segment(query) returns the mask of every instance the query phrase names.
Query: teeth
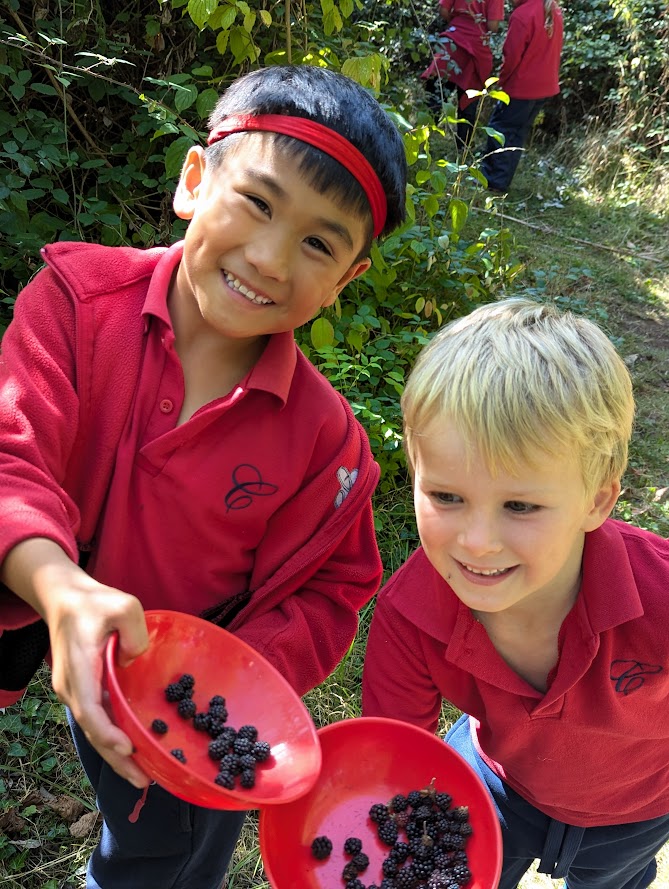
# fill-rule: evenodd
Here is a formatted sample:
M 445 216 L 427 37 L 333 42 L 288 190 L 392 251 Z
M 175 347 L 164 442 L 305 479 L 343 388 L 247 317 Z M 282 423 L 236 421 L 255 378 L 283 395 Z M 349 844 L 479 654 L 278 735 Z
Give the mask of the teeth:
M 495 576 L 500 575 L 505 573 L 509 569 L 478 569 L 472 566 L 465 564 L 466 569 L 474 574 L 486 576 Z
M 228 284 L 244 296 L 250 301 L 256 304 L 264 305 L 271 304 L 273 300 L 258 295 L 254 291 L 242 284 L 238 278 L 234 278 L 230 273 L 224 272 L 225 279 Z

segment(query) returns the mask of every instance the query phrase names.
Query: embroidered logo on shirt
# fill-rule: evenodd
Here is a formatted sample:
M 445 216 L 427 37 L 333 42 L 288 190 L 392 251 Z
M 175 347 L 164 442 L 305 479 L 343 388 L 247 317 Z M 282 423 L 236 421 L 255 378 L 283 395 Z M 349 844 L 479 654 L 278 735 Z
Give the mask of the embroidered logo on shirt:
M 350 492 L 358 476 L 358 469 L 349 470 L 342 466 L 336 471 L 337 478 L 340 485 L 340 489 L 335 498 L 334 505 L 336 509 L 340 507 Z
M 250 464 L 240 464 L 232 471 L 232 478 L 233 486 L 225 496 L 224 501 L 228 511 L 233 510 L 245 509 L 252 504 L 255 497 L 269 496 L 275 494 L 278 489 L 277 485 L 264 481 L 258 468 Z
M 615 682 L 615 688 L 616 692 L 627 695 L 639 689 L 645 683 L 645 678 L 664 671 L 662 665 L 654 665 L 632 660 L 614 660 L 611 664 L 610 679 Z

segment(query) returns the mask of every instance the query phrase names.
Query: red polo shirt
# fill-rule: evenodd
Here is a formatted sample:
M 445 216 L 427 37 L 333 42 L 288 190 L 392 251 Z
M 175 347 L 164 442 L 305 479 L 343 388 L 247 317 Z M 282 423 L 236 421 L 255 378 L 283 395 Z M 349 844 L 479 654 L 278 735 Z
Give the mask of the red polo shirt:
M 669 813 L 669 709 L 669 652 L 666 639 L 669 620 L 669 542 L 646 532 L 609 519 L 601 528 L 586 535 L 581 591 L 559 634 L 559 659 L 545 694 L 533 688 L 504 662 L 482 627 L 418 550 L 379 592 L 368 643 L 363 678 L 363 715 L 394 717 L 435 731 L 443 697 L 471 716 L 475 743 L 491 768 L 529 802 L 550 817 L 583 827 L 641 821 Z
M 184 424 L 175 426 L 185 394 L 182 368 L 175 349 L 175 336 L 166 303 L 169 284 L 182 252 L 173 247 L 152 276 L 144 306 L 146 345 L 134 405 L 120 442 L 108 497 L 88 570 L 97 580 L 137 596 L 145 608 L 168 608 L 196 614 L 247 591 L 256 553 L 265 538 L 272 515 L 292 498 L 320 467 L 329 464 L 341 447 L 346 425 L 342 409 L 340 439 L 317 436 L 324 422 L 336 426 L 334 399 L 314 403 L 307 412 L 300 398 L 288 398 L 292 385 L 297 387 L 295 342 L 291 332 L 272 336 L 257 364 L 229 394 L 201 408 Z

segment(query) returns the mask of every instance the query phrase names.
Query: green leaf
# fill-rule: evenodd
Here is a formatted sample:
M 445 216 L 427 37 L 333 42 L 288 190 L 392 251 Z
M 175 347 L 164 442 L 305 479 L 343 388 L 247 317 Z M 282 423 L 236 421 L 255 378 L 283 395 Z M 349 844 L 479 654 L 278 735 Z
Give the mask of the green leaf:
M 16 757 L 18 758 L 26 756 L 28 751 L 17 741 L 10 743 L 7 753 L 11 757 Z
M 505 104 L 508 105 L 510 101 L 509 95 L 505 92 L 501 90 L 494 90 L 489 92 L 489 96 L 493 99 L 499 100 Z
M 208 88 L 199 93 L 197 98 L 196 107 L 197 112 L 200 118 L 206 119 L 214 108 L 219 97 L 218 91 L 212 88 Z
M 169 178 L 178 178 L 187 152 L 192 144 L 192 140 L 185 136 L 183 136 L 174 141 L 170 145 L 165 153 L 165 167 L 166 173 Z
M 267 10 L 260 10 L 259 13 L 261 19 L 263 23 L 266 27 L 270 27 L 272 23 L 272 17 L 271 13 Z
M 192 84 L 187 86 L 178 88 L 175 98 L 175 108 L 180 112 L 188 108 L 196 101 L 198 93 L 197 87 Z
M 44 84 L 37 82 L 33 82 L 31 85 L 31 89 L 35 92 L 45 95 L 52 96 L 58 96 L 59 94 L 57 90 L 52 86 L 48 84 Z
M 188 5 L 188 14 L 197 27 L 202 31 L 211 14 L 218 5 L 218 0 L 189 0 Z
M 229 29 L 233 24 L 237 15 L 237 10 L 235 7 L 228 5 L 223 10 L 221 16 L 219 27 L 225 30 Z
M 314 348 L 319 349 L 327 346 L 331 346 L 334 342 L 334 328 L 330 321 L 324 317 L 318 317 L 312 324 L 310 330 L 310 337 Z
M 346 339 L 350 346 L 358 353 L 362 352 L 363 347 L 363 343 L 362 336 L 360 332 L 355 330 L 350 330 L 347 335 Z

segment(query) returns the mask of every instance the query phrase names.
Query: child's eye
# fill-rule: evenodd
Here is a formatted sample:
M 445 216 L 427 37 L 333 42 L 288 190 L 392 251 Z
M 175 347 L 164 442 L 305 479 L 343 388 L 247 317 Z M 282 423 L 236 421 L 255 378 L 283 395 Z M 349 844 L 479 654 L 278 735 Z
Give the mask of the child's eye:
M 252 194 L 246 195 L 247 199 L 257 206 L 259 210 L 267 215 L 270 215 L 270 207 L 264 200 L 257 196 Z
M 541 508 L 537 505 L 519 501 L 506 501 L 505 507 L 511 512 L 519 514 L 528 514 L 536 511 Z
M 329 256 L 333 255 L 331 251 L 327 246 L 319 237 L 311 236 L 305 239 L 307 244 L 317 250 Z
M 461 498 L 458 496 L 449 492 L 431 492 L 430 496 L 436 503 L 445 505 L 448 504 L 458 503 L 462 502 Z

